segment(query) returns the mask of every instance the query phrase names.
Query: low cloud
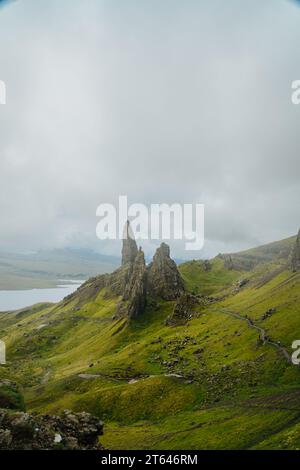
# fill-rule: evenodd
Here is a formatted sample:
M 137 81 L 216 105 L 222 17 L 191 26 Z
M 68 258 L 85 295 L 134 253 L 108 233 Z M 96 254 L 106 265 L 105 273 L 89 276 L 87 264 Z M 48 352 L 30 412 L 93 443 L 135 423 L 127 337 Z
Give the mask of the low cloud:
M 90 247 L 108 253 L 115 253 L 120 244 L 100 242 L 96 237 L 96 207 L 103 202 L 115 203 L 120 194 L 127 194 L 130 202 L 152 203 L 195 202 L 206 204 L 206 244 L 203 251 L 192 256 L 210 256 L 222 251 L 231 251 L 291 235 L 297 231 L 300 219 L 299 198 L 300 144 L 298 127 L 300 108 L 291 104 L 291 82 L 300 78 L 300 70 L 296 60 L 300 38 L 300 9 L 293 1 L 252 0 L 248 2 L 212 0 L 206 2 L 167 0 L 163 2 L 110 1 L 106 0 L 40 2 L 36 0 L 20 0 L 0 10 L 0 78 L 7 84 L 7 105 L 0 107 L 0 193 L 1 231 L 0 249 L 21 250 L 74 246 Z M 183 243 L 174 245 L 175 256 L 184 257 Z M 155 244 L 148 242 L 145 249 L 151 254 Z

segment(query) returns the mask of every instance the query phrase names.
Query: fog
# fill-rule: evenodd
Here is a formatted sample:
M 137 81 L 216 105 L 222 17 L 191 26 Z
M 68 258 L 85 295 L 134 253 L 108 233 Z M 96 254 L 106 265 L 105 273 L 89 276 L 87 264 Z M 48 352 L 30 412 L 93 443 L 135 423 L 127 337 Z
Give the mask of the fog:
M 300 107 L 291 103 L 291 83 L 299 78 L 300 9 L 297 3 L 284 0 L 194 0 L 154 0 L 147 2 L 128 0 L 53 0 L 49 2 L 34 0 L 18 0 L 0 8 L 0 80 L 5 81 L 7 93 L 6 105 L 0 105 L 0 200 L 1 222 L 0 250 L 21 251 L 71 247 L 88 247 L 107 254 L 118 254 L 119 242 L 99 241 L 96 236 L 96 209 L 100 203 L 116 203 L 119 195 L 127 195 L 130 203 L 205 203 L 205 247 L 199 252 L 185 252 L 183 242 L 171 243 L 174 255 L 181 258 L 213 256 L 219 252 L 234 251 L 293 235 L 300 227 L 299 138 Z M 151 254 L 158 242 L 142 242 L 147 254 Z

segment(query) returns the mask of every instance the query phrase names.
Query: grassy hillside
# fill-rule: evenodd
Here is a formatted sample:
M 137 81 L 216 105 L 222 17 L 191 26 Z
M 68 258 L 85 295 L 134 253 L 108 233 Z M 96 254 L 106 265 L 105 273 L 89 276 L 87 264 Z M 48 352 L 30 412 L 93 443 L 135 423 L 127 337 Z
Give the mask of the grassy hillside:
M 149 305 L 146 311 L 137 320 L 112 319 L 118 299 L 113 297 L 104 289 L 83 303 L 78 295 L 57 305 L 38 306 L 11 316 L 3 314 L 0 318 L 1 336 L 6 339 L 9 365 L 0 368 L 0 375 L 9 377 L 22 385 L 27 408 L 38 413 L 55 413 L 71 407 L 74 411 L 84 410 L 103 417 L 106 432 L 100 441 L 109 449 L 203 449 L 300 448 L 300 415 L 299 368 L 290 363 L 291 344 L 294 339 L 300 339 L 300 274 L 290 272 L 283 263 L 284 255 L 276 253 L 270 260 L 263 259 L 253 270 L 243 271 L 226 268 L 223 258 L 212 259 L 210 268 L 197 261 L 183 264 L 180 269 L 188 288 L 198 293 L 212 296 L 217 300 L 205 306 L 199 304 L 192 319 L 182 326 L 167 326 L 166 319 L 173 309 L 174 302 L 162 302 L 156 307 Z M 247 283 L 239 283 L 247 275 Z
M 241 277 L 243 272 L 235 269 L 231 270 L 226 269 L 224 265 L 224 260 L 218 257 L 217 257 L 210 261 L 208 270 L 206 262 L 199 260 L 195 260 L 184 263 L 179 266 L 179 270 L 185 282 L 187 289 L 195 294 L 208 295 L 212 295 L 217 293 L 230 286 Z

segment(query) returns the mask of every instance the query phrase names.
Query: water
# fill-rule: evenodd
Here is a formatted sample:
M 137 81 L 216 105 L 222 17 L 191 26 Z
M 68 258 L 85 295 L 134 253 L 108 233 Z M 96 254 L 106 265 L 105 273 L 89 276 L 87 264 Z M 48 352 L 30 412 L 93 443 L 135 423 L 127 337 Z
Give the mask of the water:
M 7 311 L 15 310 L 27 307 L 37 303 L 44 302 L 58 302 L 68 295 L 75 291 L 82 283 L 82 281 L 75 281 L 67 280 L 68 284 L 63 284 L 54 288 L 35 289 L 25 290 L 13 290 L 5 291 L 7 290 L 0 291 L 0 312 Z

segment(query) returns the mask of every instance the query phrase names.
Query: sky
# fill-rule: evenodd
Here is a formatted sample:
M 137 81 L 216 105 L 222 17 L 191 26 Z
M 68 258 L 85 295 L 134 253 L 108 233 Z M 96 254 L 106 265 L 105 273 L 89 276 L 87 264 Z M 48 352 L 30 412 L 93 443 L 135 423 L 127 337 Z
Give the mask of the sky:
M 96 209 L 100 203 L 116 203 L 119 195 L 127 195 L 130 203 L 205 203 L 205 246 L 200 252 L 186 252 L 183 242 L 170 242 L 174 256 L 180 258 L 205 258 L 224 252 L 236 251 L 293 235 L 300 227 L 299 182 L 300 160 L 300 107 L 291 104 L 291 83 L 300 77 L 300 6 L 296 2 L 285 0 L 156 0 L 142 2 L 137 0 L 18 0 L 0 8 L 0 79 L 6 82 L 7 104 L 0 106 L 0 210 L 1 222 L 0 251 L 31 251 L 56 248 L 90 248 L 106 254 L 119 254 L 119 242 L 101 241 L 96 238 Z M 158 241 L 142 241 L 147 254 L 152 254 Z

